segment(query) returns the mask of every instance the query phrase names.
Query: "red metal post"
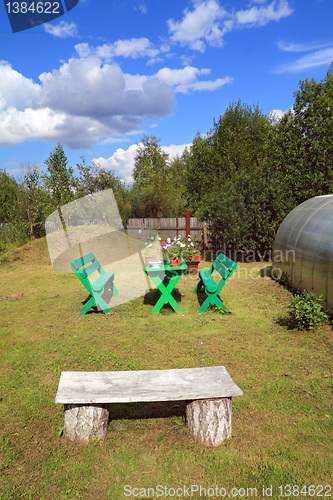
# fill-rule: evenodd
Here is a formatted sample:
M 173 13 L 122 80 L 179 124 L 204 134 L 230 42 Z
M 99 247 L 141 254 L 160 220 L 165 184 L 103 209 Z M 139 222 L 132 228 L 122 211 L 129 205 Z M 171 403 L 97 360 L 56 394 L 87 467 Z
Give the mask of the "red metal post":
M 186 238 L 190 237 L 190 211 L 188 210 L 186 210 Z

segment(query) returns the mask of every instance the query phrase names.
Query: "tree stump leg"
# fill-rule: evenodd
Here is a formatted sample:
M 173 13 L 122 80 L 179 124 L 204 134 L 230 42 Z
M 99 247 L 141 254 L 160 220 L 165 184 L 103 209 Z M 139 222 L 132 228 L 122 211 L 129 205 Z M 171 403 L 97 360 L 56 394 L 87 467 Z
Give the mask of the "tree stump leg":
M 218 446 L 231 437 L 231 415 L 232 397 L 227 398 L 207 399 L 191 401 L 186 407 L 186 423 L 190 433 L 194 437 L 199 441 L 207 445 L 216 447 Z
M 96 438 L 100 439 L 106 435 L 109 419 L 109 404 L 64 404 L 64 435 L 70 440 L 76 442 L 89 442 Z

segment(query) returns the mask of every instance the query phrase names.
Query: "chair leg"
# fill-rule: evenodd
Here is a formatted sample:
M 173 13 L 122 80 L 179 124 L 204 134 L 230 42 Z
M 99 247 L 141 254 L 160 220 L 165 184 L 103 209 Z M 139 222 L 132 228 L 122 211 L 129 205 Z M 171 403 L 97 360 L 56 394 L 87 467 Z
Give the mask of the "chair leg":
M 216 306 L 219 307 L 225 308 L 225 306 L 222 302 L 217 295 L 213 296 L 207 296 L 206 300 L 203 303 L 200 307 L 198 311 L 198 313 L 205 312 L 211 304 Z
M 104 300 L 101 295 L 95 293 L 95 298 L 98 309 L 102 310 L 105 314 L 110 313 L 110 309 Z
M 199 313 L 204 312 L 207 310 L 211 302 L 211 298 L 209 297 L 207 297 L 205 301 L 204 301 L 200 307 L 197 312 Z
M 91 297 L 81 310 L 79 311 L 78 315 L 84 316 L 95 304 L 96 303 L 94 297 Z
M 226 308 L 226 307 L 222 302 L 217 295 L 212 299 L 211 304 L 216 306 L 219 307 Z
M 198 291 L 200 290 L 203 285 L 203 281 L 201 279 L 194 289 L 193 292 Z

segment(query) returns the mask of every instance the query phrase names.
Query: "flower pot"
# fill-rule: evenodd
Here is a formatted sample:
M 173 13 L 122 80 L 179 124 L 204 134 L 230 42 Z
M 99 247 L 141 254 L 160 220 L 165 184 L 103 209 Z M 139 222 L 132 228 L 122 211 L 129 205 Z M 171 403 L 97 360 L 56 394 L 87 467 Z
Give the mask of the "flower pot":
M 154 256 L 149 256 L 145 257 L 145 259 L 146 267 L 150 267 L 150 264 L 153 259 L 154 261 Z
M 150 267 L 155 268 L 161 268 L 163 265 L 163 260 L 152 260 L 150 263 Z
M 186 273 L 189 274 L 198 274 L 198 269 L 199 261 L 190 260 L 186 262 L 186 263 L 188 267 Z
M 181 257 L 176 257 L 174 258 L 170 258 L 170 263 L 171 267 L 179 267 L 181 262 Z

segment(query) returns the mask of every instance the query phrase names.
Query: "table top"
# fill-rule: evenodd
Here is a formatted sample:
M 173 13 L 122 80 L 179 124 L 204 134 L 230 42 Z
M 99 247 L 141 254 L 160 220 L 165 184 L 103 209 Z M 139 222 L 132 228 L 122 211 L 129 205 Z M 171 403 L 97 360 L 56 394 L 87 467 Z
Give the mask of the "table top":
M 145 266 L 143 269 L 147 274 L 155 272 L 165 272 L 170 271 L 172 272 L 177 271 L 181 272 L 185 271 L 188 267 L 183 258 L 181 260 L 181 265 L 177 267 L 172 267 L 169 263 L 165 264 L 164 263 L 159 267 Z

